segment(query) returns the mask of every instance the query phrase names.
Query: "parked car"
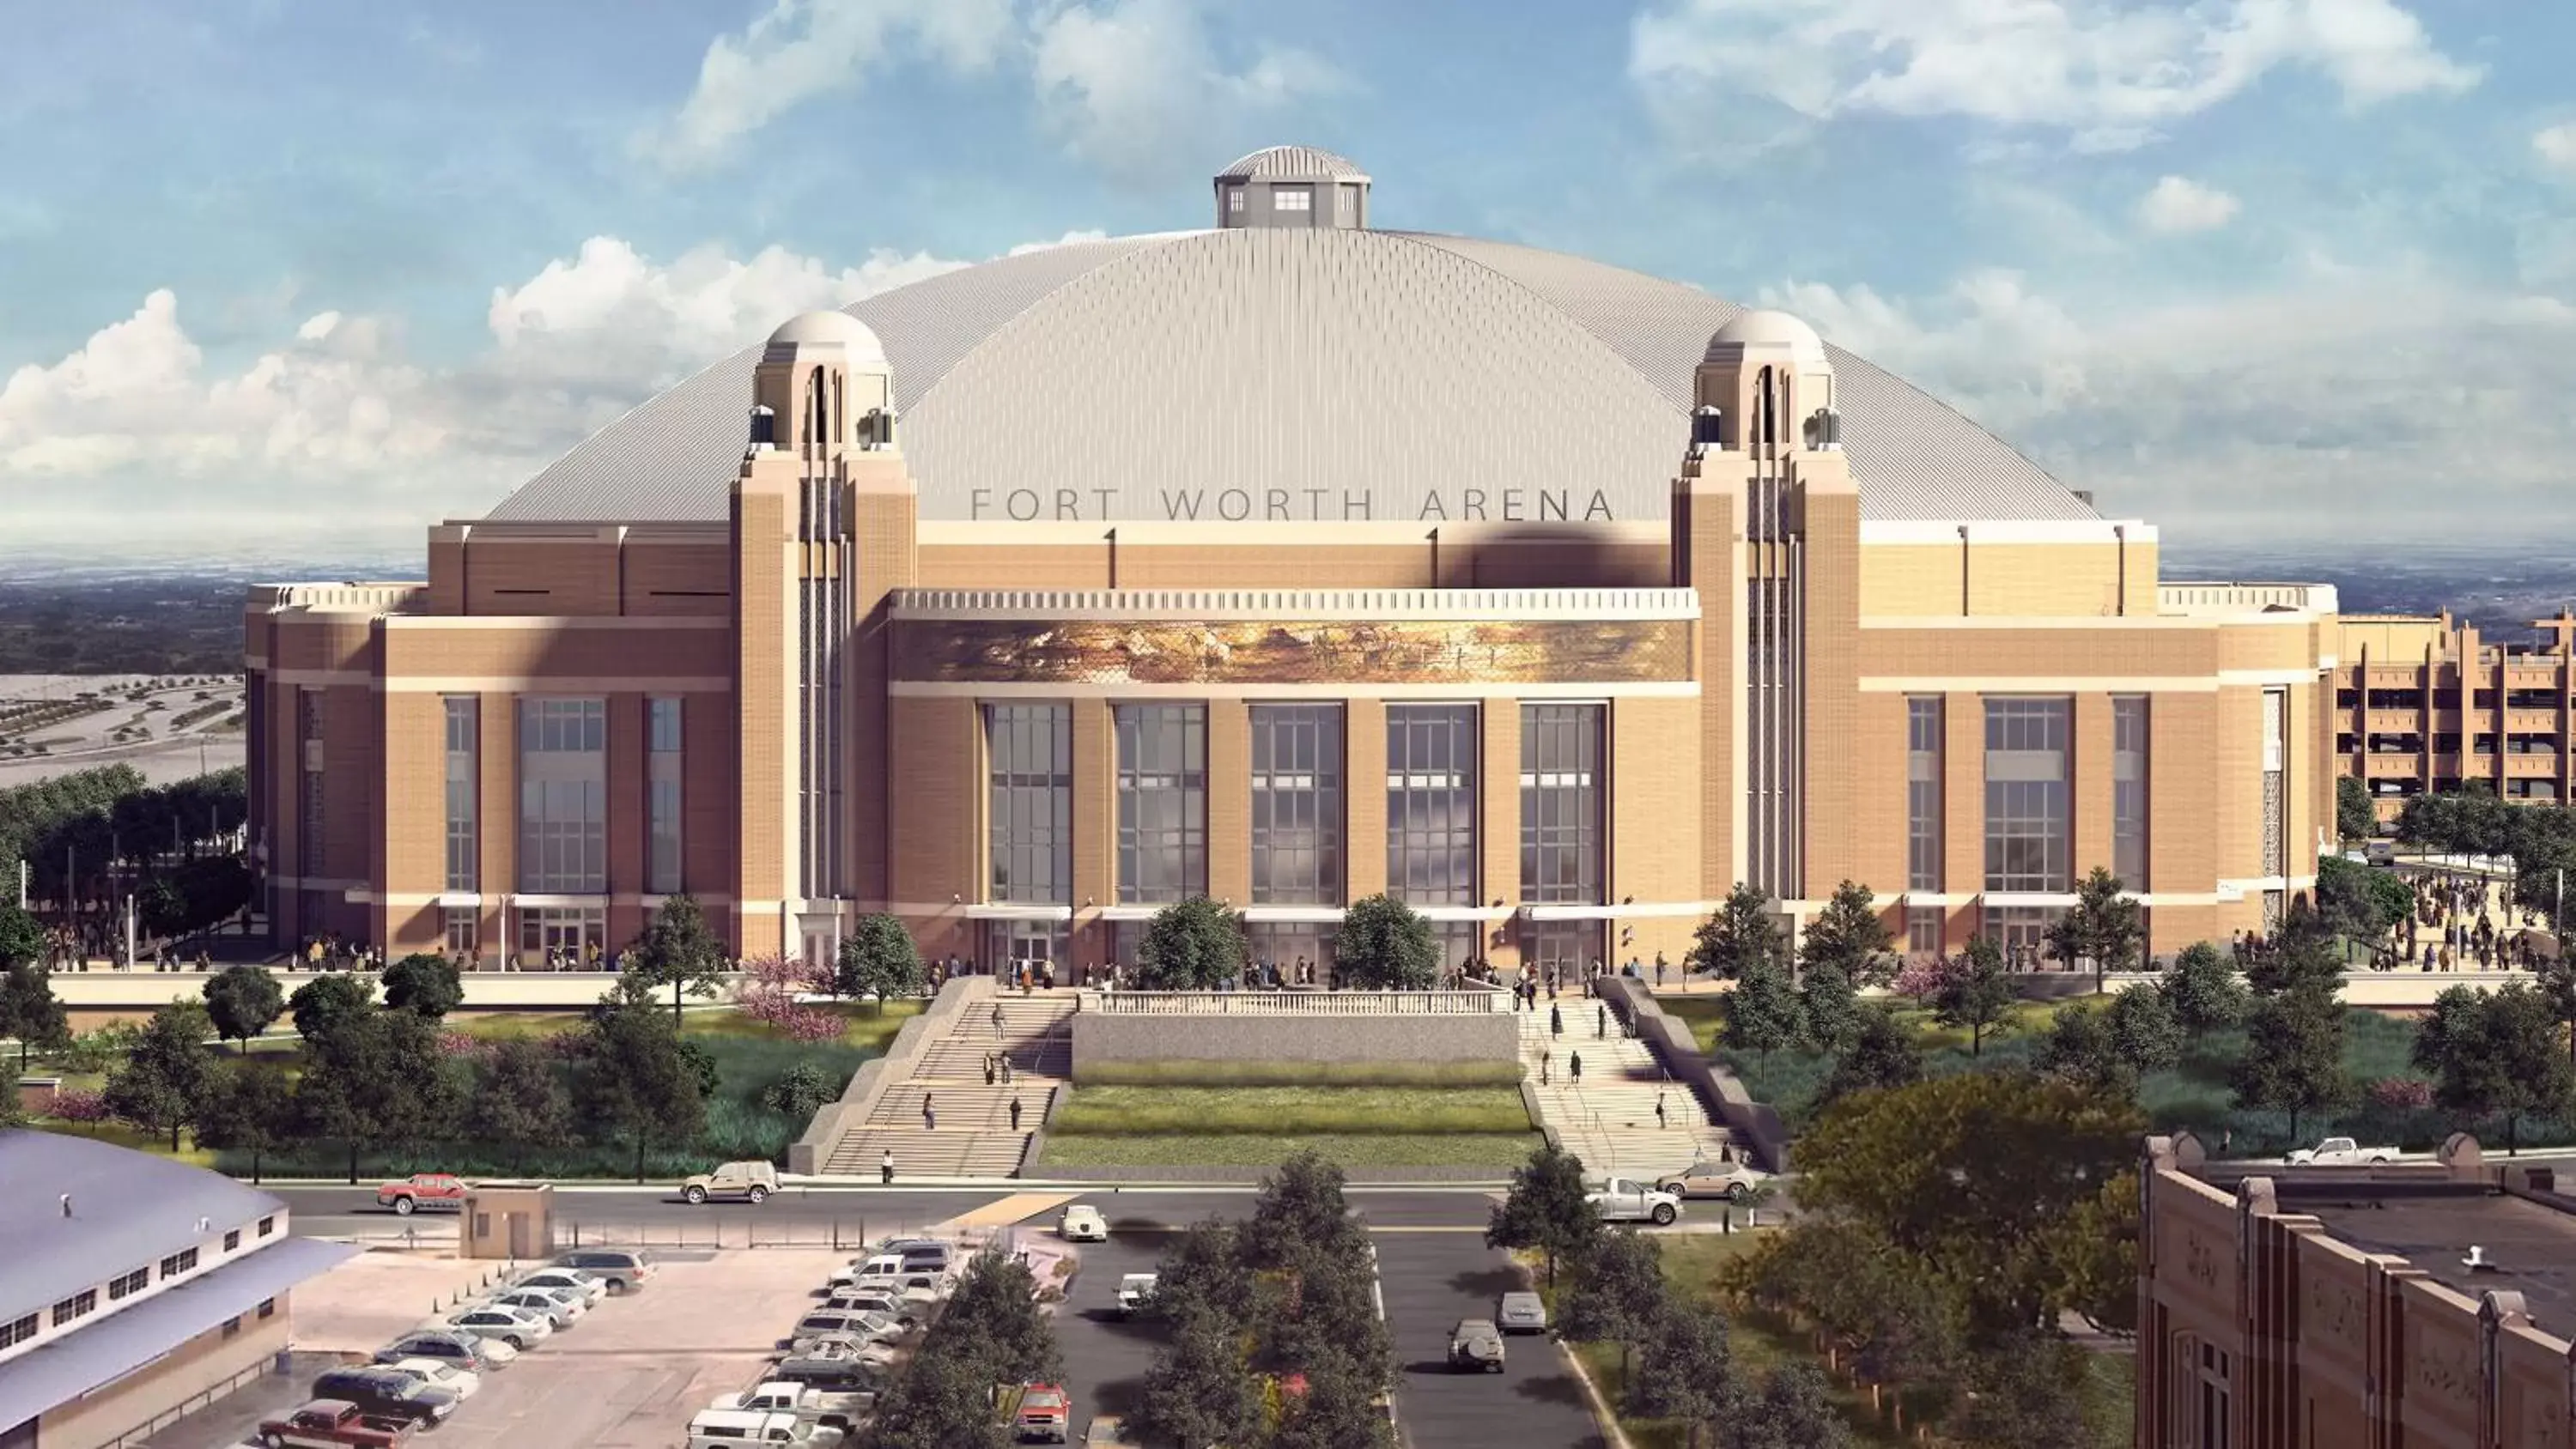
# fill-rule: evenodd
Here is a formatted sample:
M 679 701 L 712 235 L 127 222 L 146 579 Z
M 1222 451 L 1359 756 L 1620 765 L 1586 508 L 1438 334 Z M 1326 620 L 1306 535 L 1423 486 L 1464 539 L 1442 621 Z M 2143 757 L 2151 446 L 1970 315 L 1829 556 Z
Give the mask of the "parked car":
M 1058 1227 L 1060 1237 L 1068 1241 L 1085 1242 L 1099 1242 L 1108 1240 L 1108 1230 L 1105 1219 L 1095 1206 L 1078 1203 L 1066 1207 L 1060 1216 Z
M 553 1331 L 550 1319 L 520 1309 L 494 1306 L 478 1306 L 460 1310 L 434 1326 L 455 1329 L 494 1339 L 522 1351 L 550 1337 Z
M 516 1281 L 516 1287 L 571 1291 L 582 1294 L 585 1302 L 594 1305 L 607 1296 L 609 1288 L 605 1280 L 576 1270 L 557 1268 L 546 1268 L 521 1275 Z
M 893 1250 L 892 1255 L 898 1258 L 905 1273 L 946 1273 L 954 1263 L 954 1252 L 948 1243 L 932 1240 L 921 1240 L 907 1243 Z
M 587 1312 L 586 1300 L 567 1291 L 522 1287 L 513 1287 L 493 1294 L 482 1300 L 484 1306 L 514 1308 L 543 1318 L 557 1331 L 569 1328 Z
M 842 1442 L 841 1431 L 798 1420 L 794 1414 L 776 1412 L 711 1410 L 699 1412 L 688 1425 L 687 1449 L 730 1449 L 742 1445 L 790 1445 L 813 1449 L 828 1449 Z
M 758 1205 L 780 1189 L 775 1167 L 770 1162 L 745 1160 L 724 1163 L 710 1172 L 693 1175 L 685 1180 L 681 1190 L 682 1199 L 694 1206 L 715 1199 L 741 1200 Z
M 2325 1137 L 2315 1147 L 2292 1150 L 2286 1157 L 2288 1165 L 2343 1166 L 2394 1163 L 2397 1159 L 2399 1149 L 2389 1146 L 2360 1146 L 2353 1137 Z
M 1130 1273 L 1122 1277 L 1116 1290 L 1115 1299 L 1118 1312 L 1125 1315 L 1132 1315 L 1149 1307 L 1158 1282 L 1158 1273 Z
M 389 1208 L 398 1214 L 407 1215 L 423 1209 L 455 1211 L 462 1208 L 467 1192 L 467 1183 L 451 1174 L 424 1173 L 380 1185 L 376 1195 L 379 1206 Z
M 423 1383 L 455 1393 L 461 1399 L 470 1399 L 479 1389 L 482 1380 L 476 1371 L 434 1358 L 414 1357 L 394 1361 L 384 1366 L 388 1372 L 401 1373 Z
M 1058 1384 L 1028 1384 L 1022 1391 L 1014 1425 L 1014 1437 L 1017 1442 L 1069 1443 L 1071 1410 L 1069 1393 Z
M 1649 1221 L 1657 1225 L 1667 1225 L 1676 1220 L 1681 1210 L 1681 1200 L 1677 1194 L 1648 1187 L 1631 1179 L 1611 1176 L 1599 1187 L 1586 1192 L 1586 1200 L 1591 1203 L 1605 1222 Z
M 845 1288 L 831 1293 L 823 1304 L 824 1309 L 875 1313 L 909 1326 L 924 1321 L 937 1300 L 925 1289 L 897 1292 L 872 1288 L 867 1289 Z
M 607 1283 L 607 1292 L 613 1296 L 635 1291 L 654 1276 L 655 1266 L 641 1249 L 581 1249 L 558 1254 L 552 1266 L 577 1270 L 598 1277 Z
M 1765 1174 L 1748 1165 L 1734 1162 L 1714 1162 L 1700 1158 L 1681 1172 L 1666 1175 L 1655 1184 L 1656 1190 L 1683 1198 L 1719 1198 L 1736 1201 L 1759 1189 L 1766 1180 Z
M 847 1391 L 875 1390 L 880 1387 L 896 1353 L 890 1345 L 837 1337 L 825 1339 L 784 1355 L 765 1376 L 772 1381 L 795 1381 L 809 1386 Z
M 433 1359 L 482 1373 L 508 1365 L 518 1357 L 518 1350 L 508 1343 L 468 1332 L 431 1326 L 401 1336 L 375 1354 L 375 1362 L 392 1364 L 407 1358 Z
M 875 1395 L 869 1391 L 838 1391 L 811 1387 L 792 1380 L 769 1380 L 746 1392 L 721 1395 L 710 1402 L 709 1409 L 788 1414 L 848 1433 L 871 1408 Z
M 423 1384 L 412 1377 L 390 1368 L 373 1364 L 325 1371 L 315 1379 L 314 1397 L 352 1403 L 363 1413 L 404 1420 L 426 1428 L 444 1421 L 462 1401 L 461 1393 Z
M 904 1275 L 903 1259 L 899 1253 L 879 1252 L 858 1259 L 832 1272 L 830 1282 L 832 1286 L 859 1285 L 882 1287 L 889 1286 Z
M 1119 1417 L 1112 1415 L 1097 1415 L 1089 1422 L 1083 1442 L 1085 1449 L 1144 1449 L 1141 1439 L 1128 1436 Z
M 1505 1366 L 1505 1346 L 1500 1332 L 1491 1320 L 1462 1319 L 1453 1327 L 1447 1360 L 1453 1369 L 1501 1372 Z
M 1498 1299 L 1495 1322 L 1503 1333 L 1529 1332 L 1544 1333 L 1548 1326 L 1547 1313 L 1541 1296 L 1537 1292 L 1523 1291 L 1504 1292 Z
M 807 1314 L 789 1332 L 786 1342 L 790 1348 L 801 1348 L 828 1338 L 843 1337 L 862 1342 L 890 1343 L 903 1335 L 904 1325 L 890 1316 L 854 1310 L 821 1309 Z
M 254 1437 L 266 1449 L 392 1449 L 407 1442 L 415 1432 L 412 1422 L 369 1414 L 353 1403 L 319 1398 L 283 1416 L 261 1421 Z

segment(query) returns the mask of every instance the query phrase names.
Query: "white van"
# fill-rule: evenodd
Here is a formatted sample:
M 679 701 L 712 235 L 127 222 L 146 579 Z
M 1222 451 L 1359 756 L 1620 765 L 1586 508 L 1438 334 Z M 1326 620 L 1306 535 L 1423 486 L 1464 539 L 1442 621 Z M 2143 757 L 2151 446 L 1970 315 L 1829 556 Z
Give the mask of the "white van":
M 806 1449 L 828 1449 L 841 1441 L 840 1431 L 800 1421 L 796 1413 L 713 1409 L 699 1412 L 690 1422 L 686 1449 L 735 1449 L 748 1445 L 786 1445 Z

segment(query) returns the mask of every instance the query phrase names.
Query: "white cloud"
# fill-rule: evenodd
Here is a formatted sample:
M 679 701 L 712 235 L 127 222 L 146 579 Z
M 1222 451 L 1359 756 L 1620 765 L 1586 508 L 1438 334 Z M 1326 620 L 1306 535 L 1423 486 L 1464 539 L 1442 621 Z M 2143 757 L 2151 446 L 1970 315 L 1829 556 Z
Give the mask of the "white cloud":
M 2325 537 L 2373 513 L 2404 514 L 2419 533 L 2470 532 L 2502 516 L 2560 513 L 2576 422 L 2555 401 L 2576 387 L 2576 307 L 2554 296 L 2464 285 L 2432 261 L 2355 269 L 2321 259 L 2272 291 L 2148 300 L 2106 295 L 2078 301 L 2043 293 L 2016 272 L 1976 271 L 1932 296 L 1896 300 L 1869 288 L 1792 281 L 1763 291 L 1761 301 L 1806 315 L 1827 336 L 1952 402 L 2079 488 L 2095 489 L 2106 512 L 2202 530 L 2261 525 L 2285 536 Z M 2426 508 L 2436 488 L 2474 480 L 2475 508 Z
M 2536 133 L 2531 140 L 2535 154 L 2546 167 L 2572 179 L 2576 179 L 2576 121 L 2551 126 Z
M 700 166 L 726 155 L 740 140 L 778 116 L 819 95 L 859 85 L 905 38 L 916 42 L 930 58 L 954 70 L 973 71 L 991 64 L 1014 36 L 1011 0 L 776 0 L 738 36 L 717 36 L 704 55 L 695 88 L 667 128 L 644 137 L 641 144 L 677 170 Z
M 2324 74 L 2355 107 L 2421 92 L 2456 92 L 2476 85 L 2483 69 L 2444 56 L 2412 14 L 2391 0 L 2198 0 L 2182 6 L 2115 0 L 1666 0 L 1638 16 L 1632 28 L 1630 74 L 1652 93 L 1695 92 L 1720 101 L 1758 95 L 1814 121 L 1854 112 L 1962 117 L 1994 124 L 2061 131 L 2078 151 L 2129 150 L 2155 139 L 2165 125 L 2220 105 L 2277 68 L 2300 67 Z
M 1175 163 L 1205 164 L 1206 135 L 1297 98 L 1330 92 L 1342 79 L 1327 63 L 1303 51 L 1263 48 L 1243 68 L 1227 70 L 1214 53 L 1197 0 L 1111 0 L 1105 5 L 1069 5 L 1047 17 L 1037 26 L 1034 78 L 1039 101 L 1058 122 L 1067 150 L 1118 177 L 1148 180 Z
M 2200 232 L 2224 227 L 2242 208 L 2237 196 L 2174 174 L 2162 177 L 2138 203 L 2139 221 L 2152 231 L 2169 234 Z
M 57 361 L 20 365 L 0 389 L 0 509 L 10 544 L 153 535 L 199 544 L 308 523 L 319 536 L 354 533 L 397 544 L 437 517 L 479 513 L 537 467 L 658 388 L 761 336 L 790 314 L 847 302 L 968 264 L 963 261 L 883 250 L 840 268 L 775 246 L 742 260 L 708 246 L 659 263 L 618 238 L 601 236 L 488 299 L 488 343 L 464 363 L 439 367 L 412 356 L 395 319 L 322 310 L 240 361 L 212 362 L 184 325 L 178 295 L 165 287 Z M 1083 231 L 1013 251 L 1099 237 Z

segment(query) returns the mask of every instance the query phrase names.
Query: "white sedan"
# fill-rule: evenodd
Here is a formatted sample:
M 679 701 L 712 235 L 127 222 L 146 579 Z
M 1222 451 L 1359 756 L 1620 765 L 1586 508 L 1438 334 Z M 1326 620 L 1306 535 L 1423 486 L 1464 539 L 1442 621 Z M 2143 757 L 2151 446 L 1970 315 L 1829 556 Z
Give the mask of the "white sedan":
M 447 1389 L 462 1399 L 473 1396 L 481 1385 L 480 1373 L 441 1360 L 428 1358 L 406 1358 L 386 1366 L 392 1371 L 404 1374 L 416 1383 Z
M 555 1290 L 579 1293 L 585 1304 L 596 1305 L 608 1295 L 608 1284 L 603 1280 L 578 1270 L 558 1268 L 548 1268 L 522 1275 L 514 1284 L 516 1288 Z
M 515 1309 L 543 1317 L 557 1330 L 567 1329 L 581 1319 L 587 1311 L 586 1303 L 577 1295 L 566 1291 L 529 1288 L 514 1288 L 497 1293 L 484 1300 L 487 1305 Z
M 499 1341 L 522 1351 L 550 1337 L 554 1331 L 548 1318 L 510 1307 L 489 1305 L 464 1309 L 431 1326 L 456 1330 Z

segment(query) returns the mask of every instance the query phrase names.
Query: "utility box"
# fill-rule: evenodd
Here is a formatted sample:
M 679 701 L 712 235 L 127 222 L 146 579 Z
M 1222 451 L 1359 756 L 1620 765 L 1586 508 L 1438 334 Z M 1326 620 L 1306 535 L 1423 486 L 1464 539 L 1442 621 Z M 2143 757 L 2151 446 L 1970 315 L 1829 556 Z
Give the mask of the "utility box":
M 539 1261 L 554 1254 L 553 1185 L 539 1182 L 481 1182 L 468 1187 L 460 1217 L 459 1250 L 462 1258 Z

